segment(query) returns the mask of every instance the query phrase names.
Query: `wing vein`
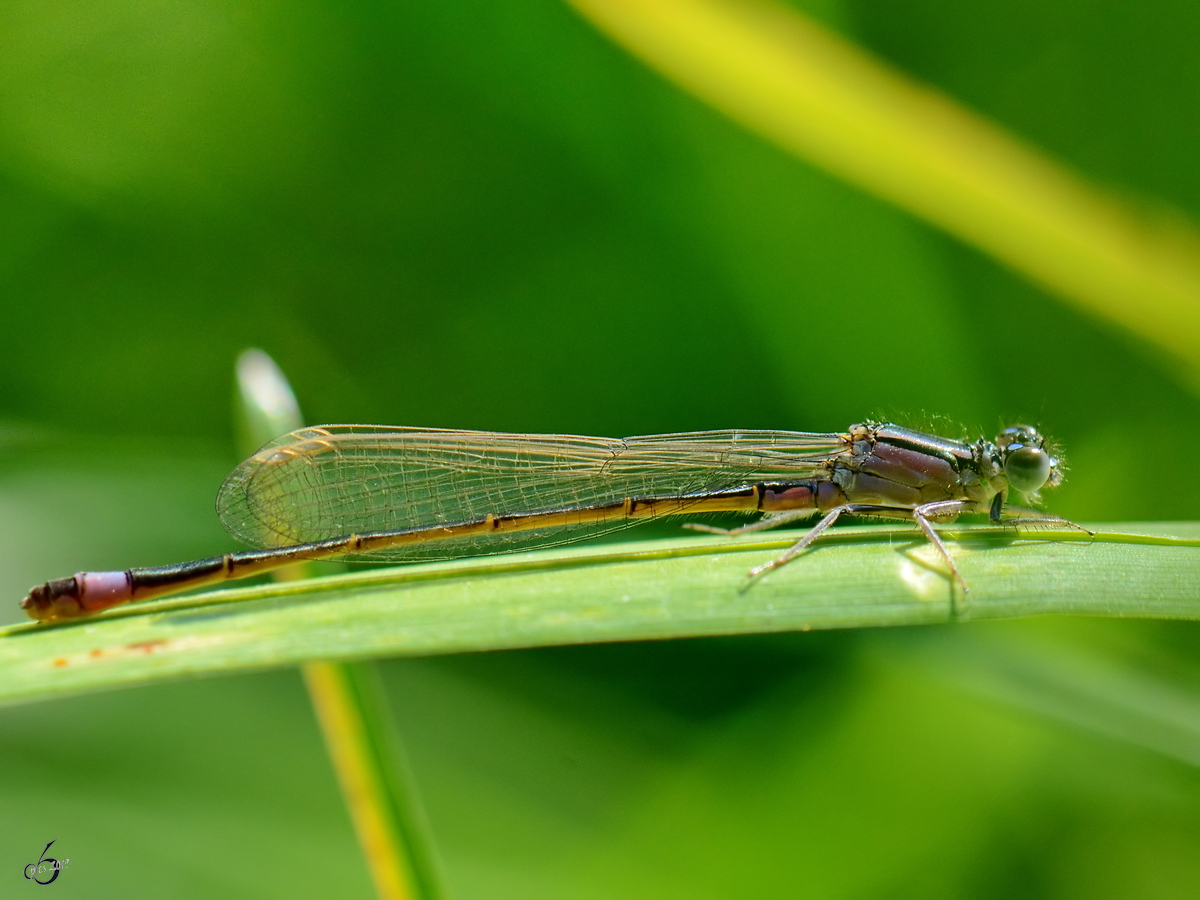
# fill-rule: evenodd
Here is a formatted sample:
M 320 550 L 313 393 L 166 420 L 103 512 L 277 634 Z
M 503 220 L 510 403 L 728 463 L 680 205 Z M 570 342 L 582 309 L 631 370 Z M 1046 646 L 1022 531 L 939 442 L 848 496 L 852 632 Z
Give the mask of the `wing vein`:
M 823 473 L 826 461 L 846 448 L 842 434 L 765 431 L 714 431 L 642 436 L 619 439 L 566 435 L 541 435 L 374 426 L 329 425 L 297 431 L 271 442 L 229 474 L 218 496 L 218 513 L 227 530 L 251 546 L 269 548 L 314 542 L 352 533 L 412 530 L 478 521 L 489 514 L 507 516 L 610 505 L 631 498 L 677 498 L 747 486 L 758 482 L 801 480 Z M 371 556 L 376 560 L 446 558 L 577 540 L 632 523 L 617 521 L 598 526 L 581 523 L 487 538 L 480 536 L 405 546 Z

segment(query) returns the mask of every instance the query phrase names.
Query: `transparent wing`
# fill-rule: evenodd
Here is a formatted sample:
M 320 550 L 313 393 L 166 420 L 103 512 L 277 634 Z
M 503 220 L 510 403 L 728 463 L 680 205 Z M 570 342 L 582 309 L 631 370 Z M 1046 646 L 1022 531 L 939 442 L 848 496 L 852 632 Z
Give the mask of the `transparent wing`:
M 770 431 L 715 431 L 632 437 L 626 439 L 369 426 L 330 425 L 300 430 L 271 442 L 229 474 L 219 494 L 216 508 L 225 527 L 244 542 L 259 548 L 290 546 L 355 533 L 422 529 L 478 521 L 490 513 L 499 516 L 596 507 L 634 498 L 682 497 L 763 482 L 800 480 L 822 470 L 822 463 L 845 448 L 844 435 Z M 566 542 L 622 527 L 625 523 L 594 524 L 582 520 L 556 529 L 442 540 L 372 554 L 371 560 L 448 558 Z

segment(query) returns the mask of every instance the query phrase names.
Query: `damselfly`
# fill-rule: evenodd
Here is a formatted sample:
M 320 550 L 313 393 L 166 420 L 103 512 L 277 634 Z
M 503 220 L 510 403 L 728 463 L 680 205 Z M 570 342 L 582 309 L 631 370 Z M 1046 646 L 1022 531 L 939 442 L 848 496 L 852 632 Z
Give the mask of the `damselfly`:
M 749 571 L 752 579 L 793 559 L 842 515 L 911 520 L 918 525 L 965 592 L 967 586 L 933 524 L 951 522 L 964 513 L 987 513 L 992 521 L 1081 527 L 1062 519 L 1008 506 L 1011 494 L 1037 504 L 1039 489 L 1061 483 L 1062 467 L 1035 428 L 1021 425 L 1007 428 L 993 441 L 967 443 L 888 424 L 866 423 L 836 434 L 771 431 L 708 431 L 612 439 L 567 435 L 540 435 L 397 427 L 332 425 L 299 430 L 269 443 L 231 473 L 218 493 L 217 510 L 227 530 L 256 549 L 171 566 L 84 573 L 33 588 L 21 604 L 33 619 L 52 620 L 80 617 L 121 604 L 258 574 L 299 560 L 339 558 L 376 562 L 445 559 L 572 542 L 654 518 L 721 512 L 763 513 L 760 521 L 728 531 L 694 524 L 696 530 L 734 534 L 763 530 L 823 513 L 816 525 L 784 554 Z

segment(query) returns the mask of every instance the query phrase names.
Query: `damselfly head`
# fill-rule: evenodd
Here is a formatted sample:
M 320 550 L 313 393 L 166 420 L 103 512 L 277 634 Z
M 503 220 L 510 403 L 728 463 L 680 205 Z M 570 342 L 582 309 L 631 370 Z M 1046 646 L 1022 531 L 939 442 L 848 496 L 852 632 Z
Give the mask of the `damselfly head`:
M 1059 459 L 1047 448 L 1045 439 L 1034 427 L 1025 425 L 1016 425 L 1005 429 L 996 439 L 996 444 L 1000 452 L 1002 465 L 1010 487 L 1019 493 L 1033 497 L 1040 488 L 1057 486 L 1062 481 L 1062 469 Z

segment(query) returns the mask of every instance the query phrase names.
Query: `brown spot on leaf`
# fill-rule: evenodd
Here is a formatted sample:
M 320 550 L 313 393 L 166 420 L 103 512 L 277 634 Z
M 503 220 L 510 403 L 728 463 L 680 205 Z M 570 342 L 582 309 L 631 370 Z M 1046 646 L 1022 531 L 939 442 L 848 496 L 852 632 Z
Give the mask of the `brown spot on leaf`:
M 126 645 L 126 649 L 133 651 L 141 651 L 147 653 L 151 653 L 165 646 L 169 642 L 165 639 L 158 639 L 156 640 L 132 643 Z

